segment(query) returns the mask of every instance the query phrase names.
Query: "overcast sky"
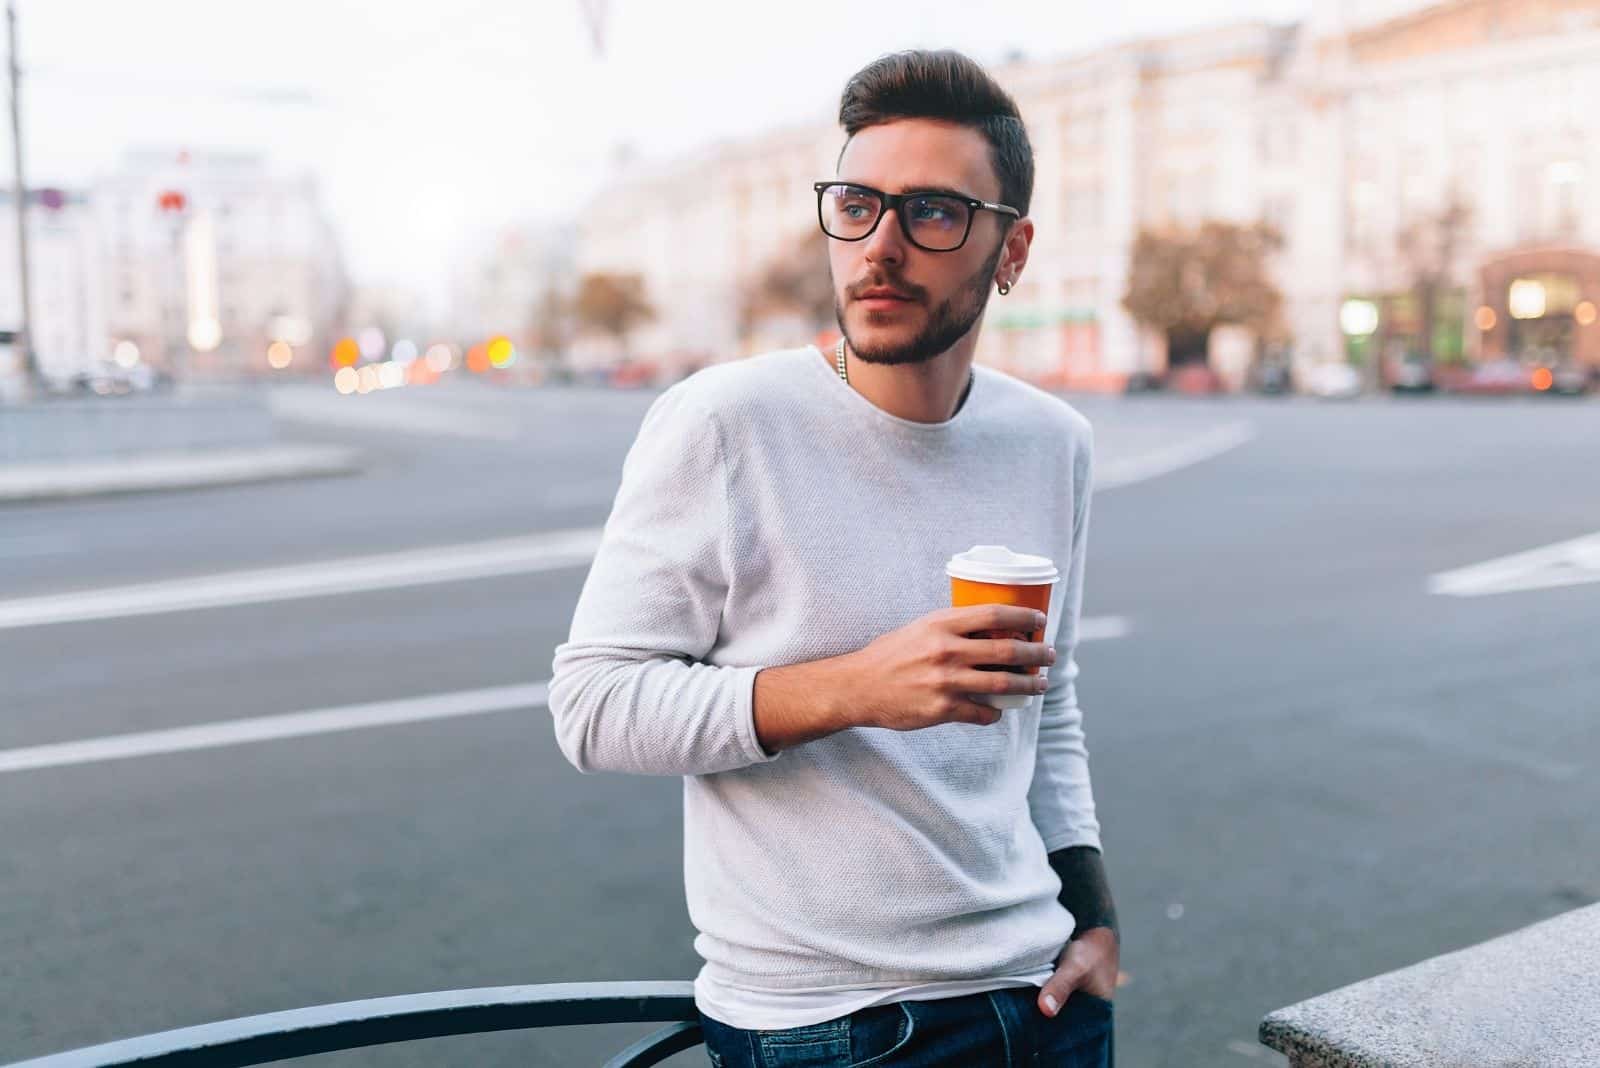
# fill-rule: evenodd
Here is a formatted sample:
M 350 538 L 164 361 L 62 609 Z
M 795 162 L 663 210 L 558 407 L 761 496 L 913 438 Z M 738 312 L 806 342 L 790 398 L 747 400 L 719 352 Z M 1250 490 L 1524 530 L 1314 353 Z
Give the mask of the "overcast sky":
M 337 0 L 18 0 L 29 183 L 82 184 L 135 144 L 260 150 L 279 171 L 313 170 L 357 283 L 402 283 L 433 295 L 469 237 L 505 222 L 556 218 L 577 211 L 616 144 L 628 143 L 647 156 L 674 155 L 705 141 L 830 114 L 846 76 L 880 53 L 902 47 L 955 46 L 988 63 L 1017 48 L 1033 57 L 1070 54 L 1108 42 L 1245 17 L 1301 18 L 1309 0 L 1188 0 L 1121 7 L 1098 0 L 1021 0 L 985 5 L 969 0 L 814 0 L 783 4 L 737 0 L 609 0 L 603 56 L 593 48 L 580 0 L 456 0 L 447 4 Z

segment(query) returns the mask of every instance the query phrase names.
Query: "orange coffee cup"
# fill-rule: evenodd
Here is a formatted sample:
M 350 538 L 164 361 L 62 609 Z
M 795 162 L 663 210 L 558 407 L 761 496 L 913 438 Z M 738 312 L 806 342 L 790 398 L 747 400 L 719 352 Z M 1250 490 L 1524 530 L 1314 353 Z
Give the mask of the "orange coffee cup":
M 963 553 L 956 554 L 947 563 L 946 571 L 951 580 L 952 607 L 991 604 L 1020 605 L 1048 614 L 1052 590 L 1060 574 L 1047 557 L 1016 553 L 1003 546 L 977 545 Z M 1048 624 L 1031 631 L 994 630 L 973 632 L 971 638 L 1011 638 L 1034 643 L 1043 642 Z M 1025 708 L 1035 695 L 1024 694 L 974 695 L 976 700 L 1001 709 Z M 980 665 L 978 670 L 1000 670 L 1032 675 L 1039 674 L 1040 666 L 1016 667 L 1000 665 Z

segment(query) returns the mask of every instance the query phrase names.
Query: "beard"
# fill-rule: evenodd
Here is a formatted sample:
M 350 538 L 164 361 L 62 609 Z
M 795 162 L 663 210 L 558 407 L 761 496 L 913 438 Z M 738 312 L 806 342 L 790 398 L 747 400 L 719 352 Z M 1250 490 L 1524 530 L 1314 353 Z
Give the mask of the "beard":
M 986 309 L 990 280 L 1004 250 L 1003 241 L 984 265 L 961 284 L 953 294 L 933 309 L 922 329 L 905 344 L 870 346 L 859 345 L 846 324 L 843 304 L 835 297 L 836 317 L 841 330 L 857 358 L 868 363 L 882 365 L 901 365 L 925 362 L 945 352 L 970 332 Z M 888 286 L 922 299 L 925 291 L 891 277 L 873 277 L 849 289 L 865 289 L 875 286 Z

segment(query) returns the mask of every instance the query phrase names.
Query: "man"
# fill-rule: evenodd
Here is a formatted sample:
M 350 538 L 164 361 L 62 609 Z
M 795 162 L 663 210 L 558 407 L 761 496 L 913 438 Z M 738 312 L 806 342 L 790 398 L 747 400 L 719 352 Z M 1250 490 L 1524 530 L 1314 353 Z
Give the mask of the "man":
M 1103 866 L 1074 679 L 1089 500 L 1091 432 L 1085 419 L 1061 400 L 973 361 L 990 285 L 1005 295 L 1022 274 L 1035 230 L 1027 215 L 1033 177 L 1032 151 L 1014 101 L 975 63 L 956 52 L 902 52 L 871 63 L 846 85 L 839 116 L 847 136 L 834 178 L 816 184 L 844 341 L 826 353 L 812 346 L 711 366 L 663 392 L 645 416 L 566 642 L 556 649 L 548 701 L 561 749 L 576 768 L 684 777 L 686 894 L 702 966 L 694 991 L 713 1066 L 1109 1065 L 1119 940 Z M 1035 630 L 1038 613 L 1016 605 L 952 608 L 944 561 L 976 544 L 1000 544 L 1054 558 L 1060 570 L 1041 644 L 970 636 L 987 630 Z M 974 696 L 1004 692 L 1041 695 L 1022 709 L 1000 713 Z M 991 668 L 1042 666 L 1038 676 Z

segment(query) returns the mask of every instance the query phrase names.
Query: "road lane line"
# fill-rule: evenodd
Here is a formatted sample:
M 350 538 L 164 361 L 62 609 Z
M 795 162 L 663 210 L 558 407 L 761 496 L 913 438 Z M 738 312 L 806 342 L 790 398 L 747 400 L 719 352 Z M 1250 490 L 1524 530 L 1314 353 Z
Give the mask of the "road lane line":
M 545 705 L 549 683 L 540 682 L 249 718 L 0 751 L 0 773 L 60 767 L 300 737 L 319 734 L 490 713 Z
M 599 544 L 602 528 L 582 528 L 466 544 L 339 559 L 311 564 L 224 573 L 201 577 L 0 601 L 0 629 L 118 618 L 398 588 L 569 568 L 590 563 Z
M 1149 480 L 1222 455 L 1253 440 L 1257 433 L 1249 423 L 1239 422 L 1227 424 L 1184 441 L 1123 459 L 1110 459 L 1101 464 L 1094 477 L 1094 490 L 1101 491 L 1115 489 Z
M 1429 592 L 1438 595 L 1469 597 L 1532 590 L 1549 589 L 1600 582 L 1600 532 L 1432 575 L 1428 583 Z
M 215 722 L 167 729 L 0 750 L 0 774 L 184 752 L 338 732 L 546 706 L 549 680 L 536 682 Z M 1089 617 L 1080 621 L 1080 642 L 1123 638 L 1132 628 L 1123 617 Z

